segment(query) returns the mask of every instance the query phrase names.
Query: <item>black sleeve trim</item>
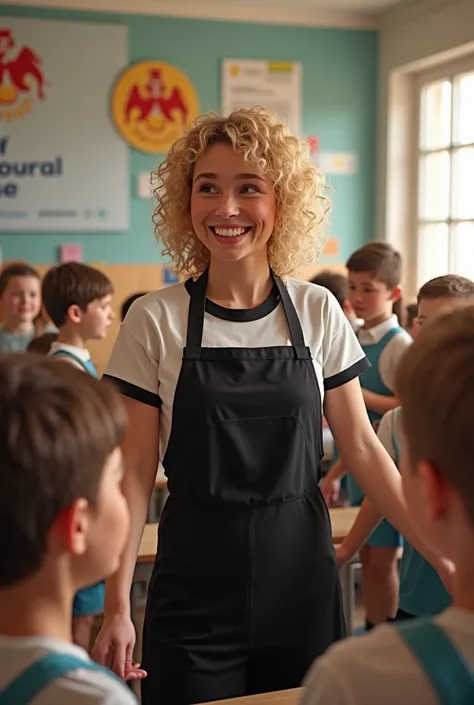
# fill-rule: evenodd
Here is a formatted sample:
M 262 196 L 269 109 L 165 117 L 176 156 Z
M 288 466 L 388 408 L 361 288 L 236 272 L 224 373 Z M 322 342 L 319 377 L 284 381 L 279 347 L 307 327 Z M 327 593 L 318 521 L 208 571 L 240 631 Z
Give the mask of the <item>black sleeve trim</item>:
M 355 378 L 359 376 L 364 372 L 371 367 L 370 363 L 365 356 L 348 368 L 337 374 L 327 378 L 324 381 L 324 389 L 327 391 L 343 385 Z
M 156 408 L 161 408 L 162 404 L 162 400 L 158 395 L 111 375 L 104 374 L 102 378 L 112 382 L 121 394 L 127 397 Z

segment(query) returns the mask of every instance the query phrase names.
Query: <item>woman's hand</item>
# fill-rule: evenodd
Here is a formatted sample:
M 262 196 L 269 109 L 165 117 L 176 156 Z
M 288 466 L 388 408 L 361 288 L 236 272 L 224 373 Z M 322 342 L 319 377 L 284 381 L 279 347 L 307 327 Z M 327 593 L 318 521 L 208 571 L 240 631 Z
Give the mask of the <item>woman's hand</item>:
M 353 556 L 347 553 L 345 549 L 344 544 L 341 544 L 335 547 L 336 561 L 339 568 L 340 568 L 347 564 L 351 560 Z
M 329 508 L 337 507 L 339 498 L 341 483 L 340 478 L 331 478 L 327 476 L 322 479 L 319 486 L 325 500 Z
M 117 676 L 126 681 L 145 678 L 147 674 L 138 664 L 133 662 L 133 655 L 136 639 L 135 629 L 130 616 L 117 614 L 105 618 L 92 652 L 92 658 L 98 663 L 111 669 Z

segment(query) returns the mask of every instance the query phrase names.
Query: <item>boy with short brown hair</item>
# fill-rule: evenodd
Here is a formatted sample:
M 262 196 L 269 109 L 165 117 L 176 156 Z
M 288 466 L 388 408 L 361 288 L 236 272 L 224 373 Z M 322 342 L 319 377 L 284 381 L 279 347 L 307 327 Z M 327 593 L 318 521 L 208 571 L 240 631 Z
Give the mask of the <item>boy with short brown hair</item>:
M 0 329 L 0 353 L 17 352 L 24 351 L 35 335 L 35 327 L 34 322 L 40 310 L 41 304 L 41 289 L 40 276 L 34 268 L 25 263 L 15 263 L 4 268 L 0 275 L 0 307 L 2 311 L 2 325 Z
M 474 402 L 474 306 L 468 305 L 438 316 L 423 328 L 401 362 L 397 375 L 396 389 L 402 403 L 403 446 L 400 465 L 407 503 L 422 535 L 456 566 L 452 606 L 437 616 L 412 620 L 392 626 L 384 625 L 365 637 L 348 640 L 332 648 L 314 664 L 306 680 L 303 705 L 375 705 L 383 701 L 385 705 L 430 705 L 474 702 L 474 595 L 472 587 L 474 579 L 474 479 L 472 471 L 472 459 L 474 455 L 474 436 L 472 428 L 472 410 Z
M 110 575 L 116 570 L 128 533 L 128 509 L 121 491 L 122 465 L 120 446 L 127 420 L 120 398 L 112 387 L 84 374 L 68 364 L 46 357 L 26 353 L 0 358 L 0 553 L 2 557 L 0 578 L 0 705 L 64 705 L 131 705 L 135 701 L 130 692 L 106 670 L 96 666 L 82 649 L 70 644 L 72 601 L 77 589 Z
M 111 306 L 113 286 L 108 277 L 98 269 L 82 263 L 71 262 L 60 265 L 49 270 L 44 277 L 42 287 L 42 295 L 44 306 L 52 321 L 59 331 L 57 341 L 51 346 L 51 354 L 65 358 L 70 362 L 92 374 L 97 375 L 86 346 L 88 340 L 104 338 L 114 317 Z
M 361 318 L 364 322 L 357 332 L 358 341 L 372 366 L 359 377 L 369 418 L 375 429 L 386 411 L 399 405 L 394 392 L 396 370 L 401 357 L 413 340 L 400 324 L 402 263 L 402 256 L 387 242 L 369 242 L 350 256 L 347 262 L 350 302 L 357 317 Z M 370 536 L 360 553 L 362 569 L 363 596 L 366 613 L 366 629 L 395 616 L 397 608 L 398 581 L 397 553 L 402 541 L 399 532 L 385 519 Z M 342 463 L 336 463 L 319 485 L 325 498 L 334 497 L 334 484 L 344 471 Z M 350 501 L 353 506 L 361 506 L 364 496 L 354 479 L 349 474 L 347 482 Z
M 97 378 L 98 374 L 86 345 L 89 340 L 104 338 L 114 317 L 111 306 L 113 287 L 111 282 L 103 272 L 86 264 L 71 262 L 60 265 L 49 270 L 43 280 L 42 293 L 44 306 L 53 323 L 58 327 L 57 340 L 51 344 L 49 354 L 64 360 Z M 75 598 L 73 605 L 73 635 L 75 643 L 87 649 L 90 645 L 92 628 L 94 616 L 103 612 L 105 587 L 102 582 L 81 590 Z

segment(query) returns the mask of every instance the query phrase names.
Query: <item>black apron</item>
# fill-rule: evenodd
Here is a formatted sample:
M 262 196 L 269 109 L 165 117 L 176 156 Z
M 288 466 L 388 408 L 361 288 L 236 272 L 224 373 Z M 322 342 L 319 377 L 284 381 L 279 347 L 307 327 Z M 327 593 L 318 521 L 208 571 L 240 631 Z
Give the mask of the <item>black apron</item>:
M 345 634 L 340 588 L 327 507 L 318 488 L 322 451 L 321 397 L 313 365 L 294 306 L 282 281 L 272 274 L 288 321 L 292 345 L 248 348 L 201 348 L 208 274 L 207 270 L 191 287 L 186 346 L 174 399 L 171 434 L 163 463 L 171 491 L 160 520 L 158 552 L 148 593 L 143 644 L 143 666 L 150 674 L 142 683 L 142 705 L 182 705 L 298 687 L 313 659 Z

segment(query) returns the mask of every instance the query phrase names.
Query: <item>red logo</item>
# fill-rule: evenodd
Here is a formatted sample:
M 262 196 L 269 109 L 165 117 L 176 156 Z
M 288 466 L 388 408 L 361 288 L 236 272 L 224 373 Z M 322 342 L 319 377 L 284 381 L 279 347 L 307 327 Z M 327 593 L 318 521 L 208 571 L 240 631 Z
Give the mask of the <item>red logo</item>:
M 150 70 L 147 82 L 142 90 L 139 84 L 132 85 L 127 102 L 124 108 L 124 117 L 126 125 L 130 123 L 131 114 L 136 108 L 135 121 L 142 122 L 153 116 L 160 117 L 169 122 L 173 120 L 172 111 L 176 110 L 181 116 L 182 124 L 186 124 L 188 112 L 180 88 L 175 86 L 166 97 L 166 85 L 163 79 L 161 70 Z M 150 121 L 149 129 L 161 131 L 164 127 L 162 123 L 155 125 Z
M 24 46 L 16 52 L 16 44 L 10 29 L 0 29 L 0 119 L 12 120 L 17 117 L 21 117 L 32 109 L 34 98 L 44 100 L 45 79 L 41 67 L 41 60 L 29 46 Z
M 165 153 L 196 117 L 199 109 L 198 97 L 191 81 L 179 68 L 160 61 L 145 61 L 131 66 L 122 73 L 114 87 L 111 100 L 113 120 L 123 138 L 134 148 L 147 153 Z

